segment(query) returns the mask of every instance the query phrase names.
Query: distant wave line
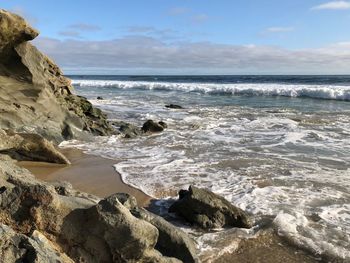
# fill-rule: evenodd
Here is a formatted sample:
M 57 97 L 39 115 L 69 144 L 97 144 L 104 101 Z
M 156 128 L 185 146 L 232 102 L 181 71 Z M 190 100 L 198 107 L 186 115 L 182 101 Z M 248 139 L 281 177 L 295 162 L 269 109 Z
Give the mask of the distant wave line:
M 243 83 L 233 84 L 211 83 L 188 83 L 166 82 L 131 81 L 107 80 L 73 80 L 72 84 L 76 86 L 85 87 L 112 87 L 122 89 L 138 89 L 161 90 L 171 90 L 187 92 L 197 92 L 209 94 L 243 95 L 250 96 L 270 96 L 299 97 L 304 97 L 318 99 L 322 99 L 346 101 L 350 101 L 350 87 L 333 85 L 316 85 L 294 84 L 267 84 L 257 83 L 253 84 Z

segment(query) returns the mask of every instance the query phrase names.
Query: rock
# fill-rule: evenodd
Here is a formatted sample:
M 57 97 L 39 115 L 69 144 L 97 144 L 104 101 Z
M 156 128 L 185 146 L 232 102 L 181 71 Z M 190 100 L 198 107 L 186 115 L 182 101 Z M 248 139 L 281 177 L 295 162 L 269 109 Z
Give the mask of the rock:
M 163 255 L 177 258 L 187 263 L 191 263 L 200 262 L 199 260 L 195 242 L 184 232 L 180 229 L 171 224 L 161 217 L 154 214 L 142 208 L 135 209 L 131 210 L 133 215 L 150 223 L 158 229 L 159 233 L 159 237 L 156 245 L 156 249 L 160 251 Z
M 162 132 L 164 130 L 164 126 L 167 125 L 163 122 L 161 122 L 157 123 L 152 120 L 147 120 L 143 125 L 141 129 L 144 133 L 155 133 Z
M 46 138 L 58 142 L 70 137 L 79 138 L 86 138 L 89 134 L 100 135 L 108 135 L 114 133 L 112 127 L 107 123 L 106 116 L 98 109 L 94 107 L 84 98 L 74 95 L 74 89 L 69 79 L 65 77 L 59 67 L 50 59 L 39 51 L 27 41 L 34 39 L 39 33 L 27 24 L 23 18 L 4 10 L 0 10 L 0 108 L 1 112 L 0 119 L 0 128 L 7 129 L 12 129 L 18 132 L 26 132 L 34 130 Z M 74 132 L 70 133 L 69 129 Z
M 177 259 L 164 256 L 155 248 L 158 238 L 158 230 L 149 223 L 132 215 L 129 210 L 118 201 L 118 197 L 127 201 L 128 197 L 121 195 L 111 196 L 96 203 L 96 198 L 92 198 L 88 195 L 77 192 L 68 185 L 52 185 L 39 181 L 25 169 L 15 166 L 13 161 L 0 156 L 0 185 L 1 189 L 0 196 L 0 258 L 10 259 L 4 262 L 85 262 L 89 263 L 106 262 L 139 262 L 180 263 Z M 1 224 L 5 224 L 14 230 L 14 235 L 30 237 L 20 246 L 20 242 L 10 246 L 1 230 Z M 21 261 L 11 260 L 15 253 L 15 258 L 24 259 Z M 58 252 L 54 255 L 49 251 L 56 251 L 56 247 Z M 60 261 L 66 254 L 67 260 Z M 34 256 L 28 259 L 26 255 Z M 128 202 L 132 208 L 132 202 Z M 38 244 L 34 246 L 32 241 Z M 51 250 L 45 251 L 46 247 Z M 21 250 L 17 250 L 18 245 Z
M 138 208 L 136 198 L 128 194 L 124 193 L 119 193 L 115 195 L 120 203 L 124 205 L 134 216 L 140 219 L 144 220 L 148 222 L 157 228 L 159 232 L 159 237 L 156 244 L 155 248 L 159 251 L 165 256 L 174 257 L 179 259 L 186 263 L 199 262 L 195 243 L 187 234 L 164 219 L 163 218 L 152 213 L 143 208 Z
M 67 244 L 74 244 L 74 246 L 66 245 L 69 251 L 68 255 L 70 255 L 74 258 L 79 258 L 79 261 L 88 262 L 179 262 L 174 259 L 163 257 L 158 251 L 154 249 L 158 238 L 158 230 L 151 224 L 143 220 L 138 219 L 131 214 L 129 210 L 118 201 L 118 195 L 114 195 L 102 200 L 96 205 L 84 211 L 76 211 L 67 217 L 63 229 L 63 236 L 65 236 Z M 88 228 L 89 234 L 87 235 L 81 234 L 86 232 Z
M 60 253 L 54 245 L 43 235 L 38 231 L 35 230 L 30 238 L 24 235 L 16 233 L 13 229 L 3 224 L 0 224 L 0 256 L 1 262 L 19 262 L 40 263 L 44 262 L 51 263 L 75 263 L 68 256 L 63 253 Z
M 104 100 L 104 98 L 100 96 L 99 97 L 98 95 L 97 100 Z
M 251 225 L 248 214 L 239 208 L 234 206 L 224 198 L 215 194 L 212 192 L 205 189 L 200 189 L 190 185 L 188 192 L 187 190 L 181 190 L 179 193 L 179 199 L 169 208 L 169 212 L 175 213 L 184 218 L 191 223 L 195 224 L 204 229 L 209 229 L 227 227 L 227 226 L 243 228 L 251 228 Z
M 168 127 L 166 123 L 162 121 L 161 121 L 157 123 L 165 129 L 168 128 Z
M 173 104 L 169 104 L 164 106 L 167 108 L 174 109 L 183 109 L 183 107 L 179 105 Z
M 130 210 L 136 209 L 138 206 L 136 198 L 127 193 L 116 193 L 115 196 L 121 204 L 125 207 Z
M 35 134 L 25 133 L 15 133 L 12 131 L 5 131 L 0 129 L 0 152 L 5 153 L 18 160 L 22 160 L 39 161 L 55 163 L 64 164 L 70 164 L 69 160 L 61 153 L 57 150 L 53 144 L 39 135 Z
M 123 122 L 120 125 L 119 130 L 124 136 L 126 138 L 134 138 L 140 135 L 141 135 L 141 129 L 132 124 Z

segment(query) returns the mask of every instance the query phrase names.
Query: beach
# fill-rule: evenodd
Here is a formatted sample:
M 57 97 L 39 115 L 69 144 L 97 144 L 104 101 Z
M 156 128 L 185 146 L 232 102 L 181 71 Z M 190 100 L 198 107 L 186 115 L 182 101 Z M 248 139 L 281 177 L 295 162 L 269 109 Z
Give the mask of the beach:
M 18 162 L 19 166 L 27 169 L 34 174 L 36 178 L 49 182 L 65 181 L 71 183 L 74 188 L 80 191 L 103 198 L 116 193 L 127 193 L 134 196 L 137 200 L 139 206 L 147 207 L 152 199 L 141 191 L 130 186 L 122 182 L 120 175 L 116 172 L 113 166 L 116 161 L 101 157 L 83 153 L 81 150 L 72 148 L 63 148 L 59 150 L 71 161 L 71 165 L 64 165 L 39 162 L 34 162 L 24 161 Z M 309 263 L 320 262 L 317 258 L 302 250 L 290 244 L 285 240 L 277 235 L 274 230 L 269 227 L 253 238 L 242 238 L 235 234 L 230 234 L 226 240 L 221 240 L 222 247 L 216 247 L 215 253 L 209 250 L 208 252 L 201 255 L 202 262 L 223 263 L 239 262 L 246 263 L 260 262 L 279 263 L 291 263 L 298 262 Z M 231 247 L 234 243 L 234 249 L 226 251 L 225 246 Z
M 107 159 L 97 156 L 84 154 L 80 149 L 61 149 L 61 152 L 71 161 L 71 165 L 64 165 L 40 162 L 20 161 L 18 165 L 27 169 L 35 175 L 38 179 L 49 182 L 65 181 L 71 183 L 75 189 L 103 198 L 107 197 L 115 193 L 127 193 L 133 196 L 137 199 L 139 206 L 147 206 L 151 198 L 139 190 L 129 186 L 122 182 L 120 175 L 115 170 L 113 166 L 115 161 Z

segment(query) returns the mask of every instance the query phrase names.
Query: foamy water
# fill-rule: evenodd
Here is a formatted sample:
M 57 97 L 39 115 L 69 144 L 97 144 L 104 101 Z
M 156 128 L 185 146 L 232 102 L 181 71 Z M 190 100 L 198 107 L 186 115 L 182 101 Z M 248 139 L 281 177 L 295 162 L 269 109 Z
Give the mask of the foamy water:
M 98 137 L 92 142 L 82 142 L 76 141 L 64 142 L 62 146 L 76 146 L 88 152 L 117 160 L 115 168 L 121 174 L 124 181 L 155 197 L 163 197 L 174 196 L 179 189 L 186 188 L 191 184 L 209 189 L 224 196 L 234 204 L 252 213 L 257 223 L 263 217 L 274 217 L 273 224 L 279 233 L 301 247 L 305 247 L 317 254 L 325 254 L 350 260 L 350 145 L 349 141 L 350 129 L 350 104 L 342 100 L 349 100 L 350 89 L 345 86 L 320 85 L 252 84 L 175 83 L 128 81 L 76 80 L 78 93 L 89 97 L 93 103 L 108 112 L 110 117 L 125 120 L 140 126 L 147 119 L 162 120 L 166 122 L 169 128 L 163 133 L 126 140 L 118 136 Z M 185 109 L 173 110 L 163 107 L 168 103 L 177 103 L 183 105 Z M 208 244 L 203 244 L 203 240 L 210 239 L 206 236 L 199 240 L 203 249 L 208 249 Z M 285 97 L 310 97 L 319 99 L 283 98 Z M 96 96 L 103 96 L 105 100 L 95 100 Z M 216 95 L 223 91 L 227 96 Z M 333 99 L 341 101 L 331 101 L 322 99 Z

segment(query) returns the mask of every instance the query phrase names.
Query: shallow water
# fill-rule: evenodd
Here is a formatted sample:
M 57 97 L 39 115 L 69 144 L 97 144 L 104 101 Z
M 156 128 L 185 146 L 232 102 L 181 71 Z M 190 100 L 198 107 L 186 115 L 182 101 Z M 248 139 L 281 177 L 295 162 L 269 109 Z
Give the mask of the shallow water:
M 78 94 L 86 96 L 97 106 L 108 112 L 110 118 L 124 120 L 140 126 L 146 119 L 163 120 L 169 125 L 164 133 L 125 140 L 117 136 L 96 138 L 94 142 L 66 141 L 63 145 L 76 146 L 92 153 L 115 159 L 115 167 L 126 183 L 138 187 L 151 196 L 160 197 L 174 196 L 178 190 L 192 184 L 209 189 L 224 196 L 234 204 L 254 214 L 256 222 L 265 217 L 274 217 L 273 223 L 280 233 L 295 243 L 312 251 L 350 260 L 350 145 L 349 141 L 350 129 L 350 83 L 348 79 L 325 77 L 302 77 L 292 77 L 270 81 L 266 77 L 251 79 L 205 79 L 194 83 L 195 78 L 188 79 L 150 78 L 141 77 L 137 79 L 92 77 L 76 78 L 74 82 Z M 168 109 L 163 106 L 170 103 L 179 104 L 186 108 L 179 110 Z M 106 100 L 94 100 L 100 95 Z

